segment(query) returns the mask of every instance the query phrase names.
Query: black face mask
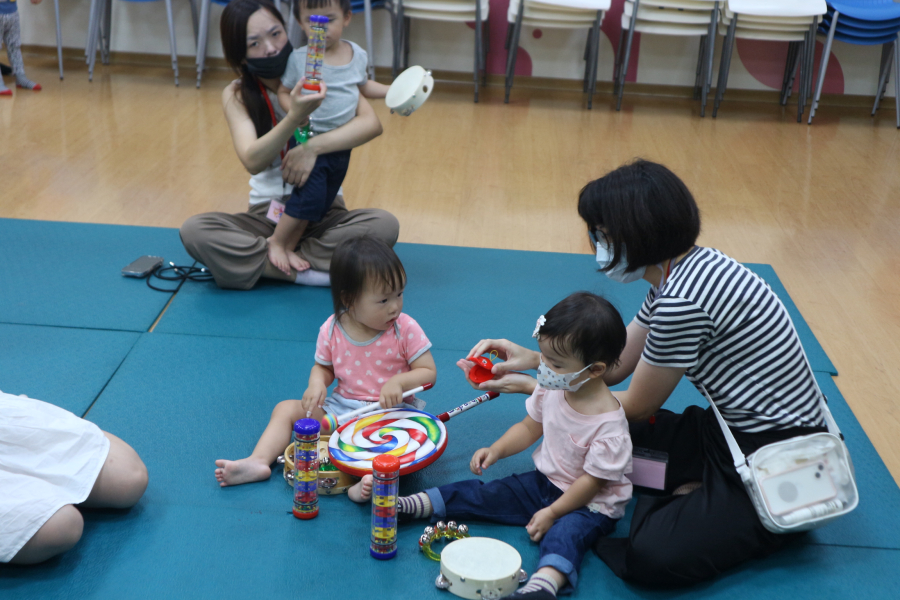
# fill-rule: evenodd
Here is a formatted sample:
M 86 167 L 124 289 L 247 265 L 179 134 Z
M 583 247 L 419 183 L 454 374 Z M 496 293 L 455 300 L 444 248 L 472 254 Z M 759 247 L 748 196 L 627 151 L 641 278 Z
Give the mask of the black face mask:
M 292 44 L 288 41 L 279 53 L 272 56 L 261 58 L 249 58 L 245 59 L 248 70 L 251 74 L 263 79 L 278 79 L 284 74 L 290 54 L 293 50 Z

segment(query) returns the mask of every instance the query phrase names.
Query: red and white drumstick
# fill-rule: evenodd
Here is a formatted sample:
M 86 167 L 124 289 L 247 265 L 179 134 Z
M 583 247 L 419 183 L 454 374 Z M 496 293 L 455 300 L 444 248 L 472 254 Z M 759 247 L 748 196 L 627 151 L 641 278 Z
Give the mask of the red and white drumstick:
M 373 402 L 368 405 L 341 415 L 336 420 L 333 415 L 329 414 L 322 418 L 321 423 L 321 427 L 322 431 L 335 431 L 342 424 L 362 414 L 382 408 L 378 402 Z M 406 398 L 420 392 L 428 390 L 433 387 L 434 383 L 427 383 L 421 386 L 411 389 L 402 394 L 402 398 Z
M 493 391 L 489 391 L 481 396 L 469 401 L 458 407 L 436 416 L 440 421 L 445 422 L 454 417 L 480 404 L 493 399 L 499 396 L 499 393 Z

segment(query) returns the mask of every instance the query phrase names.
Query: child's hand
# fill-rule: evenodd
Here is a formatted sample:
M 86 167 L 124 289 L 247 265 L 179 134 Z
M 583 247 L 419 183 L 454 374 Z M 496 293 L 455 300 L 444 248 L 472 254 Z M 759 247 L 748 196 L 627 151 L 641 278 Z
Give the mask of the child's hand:
M 313 384 L 305 391 L 301 400 L 303 409 L 308 414 L 316 408 L 323 406 L 327 395 L 327 388 L 318 384 Z
M 490 448 L 481 448 L 475 452 L 470 462 L 470 470 L 475 474 L 479 476 L 483 474 L 483 470 L 500 460 L 498 454 Z
M 535 513 L 529 522 L 526 526 L 526 531 L 529 535 L 531 540 L 538 543 L 555 522 L 556 518 L 550 507 L 546 507 Z
M 383 385 L 380 395 L 379 403 L 382 408 L 391 408 L 401 403 L 403 391 L 402 387 L 393 377 Z
M 306 80 L 304 76 L 290 92 L 290 100 L 291 102 L 289 111 L 302 122 L 307 120 L 310 114 L 317 109 L 325 98 L 327 91 L 327 87 L 325 83 L 321 82 L 319 92 L 310 93 L 310 89 L 303 93 L 303 85 Z

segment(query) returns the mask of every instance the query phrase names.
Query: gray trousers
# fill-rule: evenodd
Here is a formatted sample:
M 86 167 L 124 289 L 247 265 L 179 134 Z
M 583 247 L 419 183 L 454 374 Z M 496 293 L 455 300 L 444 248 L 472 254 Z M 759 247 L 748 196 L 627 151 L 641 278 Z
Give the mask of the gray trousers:
M 0 14 L 0 43 L 6 46 L 6 51 L 9 59 L 13 74 L 18 75 L 24 74 L 24 66 L 20 48 L 21 44 L 20 35 L 19 15 L 17 11 L 10 14 Z
M 270 202 L 252 205 L 247 212 L 235 214 L 216 212 L 200 214 L 189 218 L 180 229 L 181 240 L 190 255 L 208 268 L 218 286 L 225 289 L 249 290 L 255 285 L 263 273 L 267 260 L 268 247 L 267 238 L 273 234 L 276 224 L 266 217 Z M 341 195 L 337 196 L 331 208 L 321 221 L 309 223 L 295 251 L 316 270 L 328 272 L 334 250 L 344 240 L 367 234 L 377 237 L 393 247 L 399 236 L 399 221 L 390 213 L 381 209 L 359 209 L 348 211 Z

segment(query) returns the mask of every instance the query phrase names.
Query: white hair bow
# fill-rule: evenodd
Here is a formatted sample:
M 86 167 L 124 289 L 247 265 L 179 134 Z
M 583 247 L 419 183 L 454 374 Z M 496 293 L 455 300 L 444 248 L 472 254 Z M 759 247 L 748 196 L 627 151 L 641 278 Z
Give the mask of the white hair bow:
M 544 315 L 541 315 L 537 320 L 536 326 L 532 335 L 533 338 L 537 338 L 539 334 L 540 328 L 546 323 L 546 319 Z

